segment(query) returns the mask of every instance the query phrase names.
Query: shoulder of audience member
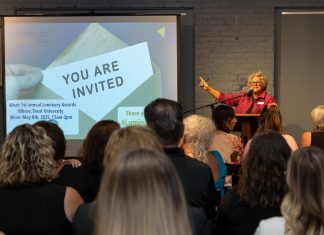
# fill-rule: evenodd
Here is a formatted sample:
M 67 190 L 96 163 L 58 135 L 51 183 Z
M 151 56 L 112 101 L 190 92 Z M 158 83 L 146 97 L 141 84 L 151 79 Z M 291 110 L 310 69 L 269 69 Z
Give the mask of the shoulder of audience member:
M 241 201 L 240 197 L 237 191 L 237 188 L 235 187 L 234 186 L 231 190 L 226 193 L 224 197 L 221 201 L 219 208 L 219 211 L 228 214 L 233 209 L 235 209 L 236 205 L 238 205 Z
M 279 235 L 284 235 L 284 227 L 285 221 L 283 217 L 273 217 L 268 219 L 262 220 L 260 221 L 259 225 L 256 230 L 255 235 L 274 235 L 272 234 Z
M 76 211 L 80 205 L 84 203 L 84 202 L 81 196 L 76 189 L 68 186 L 66 188 L 66 195 L 65 193 L 64 203 L 65 213 L 68 219 L 72 222 Z

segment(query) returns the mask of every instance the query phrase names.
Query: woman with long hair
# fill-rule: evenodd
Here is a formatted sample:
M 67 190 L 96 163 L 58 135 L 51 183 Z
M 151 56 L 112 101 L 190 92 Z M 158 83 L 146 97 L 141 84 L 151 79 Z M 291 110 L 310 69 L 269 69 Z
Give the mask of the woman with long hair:
M 106 146 L 104 150 L 104 157 L 103 164 L 105 169 L 116 159 L 118 159 L 124 152 L 129 151 L 136 149 L 147 149 L 157 151 L 163 153 L 163 149 L 161 144 L 154 131 L 147 127 L 143 126 L 129 126 L 127 127 L 118 129 L 112 133 Z M 89 235 L 93 234 L 94 229 L 97 222 L 96 216 L 97 206 L 97 200 L 90 203 L 86 203 L 80 206 L 76 213 L 74 221 L 74 235 Z
M 259 121 L 258 128 L 256 132 L 256 135 L 261 132 L 267 131 L 268 130 L 275 131 L 282 135 L 291 149 L 292 153 L 298 149 L 298 146 L 295 140 L 291 135 L 284 133 L 284 132 L 282 124 L 282 116 L 278 107 L 276 106 L 271 106 L 264 112 L 260 115 Z M 243 159 L 245 158 L 250 148 L 251 140 L 249 140 L 245 146 L 243 154 Z
M 87 202 L 94 200 L 98 192 L 103 171 L 103 161 L 104 157 L 105 147 L 109 139 L 113 132 L 120 128 L 120 125 L 116 122 L 112 120 L 103 120 L 98 122 L 91 128 L 83 142 L 82 148 L 80 154 L 82 158 L 82 162 L 84 167 L 89 174 L 91 179 L 88 183 L 88 197 Z
M 224 196 L 224 185 L 226 173 L 227 173 L 225 165 L 221 155 L 218 151 L 214 150 L 209 151 L 209 148 L 215 134 L 216 128 L 212 120 L 208 118 L 198 115 L 190 115 L 184 119 L 184 134 L 180 144 L 184 151 L 187 156 L 195 158 L 209 165 L 212 171 L 213 176 L 215 184 L 215 188 L 220 194 L 220 198 Z
M 308 147 L 306 148 L 302 148 L 294 153 L 289 161 L 287 171 L 287 176 L 288 192 L 281 205 L 281 210 L 283 217 L 276 217 L 261 221 L 259 226 L 255 234 L 260 235 L 274 234 L 275 235 L 297 235 L 301 234 L 306 235 L 320 235 L 324 234 L 324 205 L 323 201 L 324 193 L 324 150 L 317 147 Z
M 175 168 L 172 163 L 164 154 L 154 151 L 140 149 L 124 153 L 113 161 L 105 170 L 103 179 L 98 196 L 98 225 L 95 234 L 103 235 L 190 235 L 191 231 L 187 211 L 186 203 L 182 185 Z
M 287 187 L 285 179 L 286 166 L 291 153 L 291 151 L 286 141 L 279 133 L 271 131 L 266 131 L 253 138 L 249 152 L 242 164 L 238 187 L 226 193 L 224 198 L 220 204 L 216 230 L 217 234 L 235 235 L 243 234 L 247 235 L 254 234 L 255 230 L 262 219 L 269 218 L 275 216 L 280 216 L 280 205 L 283 198 L 287 191 Z

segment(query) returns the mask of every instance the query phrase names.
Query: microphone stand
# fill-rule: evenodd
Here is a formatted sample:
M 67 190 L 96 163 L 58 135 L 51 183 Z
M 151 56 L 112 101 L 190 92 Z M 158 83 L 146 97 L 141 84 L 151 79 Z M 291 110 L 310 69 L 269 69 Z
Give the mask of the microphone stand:
M 236 96 L 232 97 L 222 100 L 220 100 L 210 104 L 202 106 L 192 109 L 185 111 L 182 113 L 184 114 L 196 111 L 197 110 L 208 107 L 210 107 L 213 111 L 216 104 L 227 102 L 226 101 L 238 98 L 243 97 L 248 95 L 248 93 L 242 93 L 244 94 L 240 94 Z

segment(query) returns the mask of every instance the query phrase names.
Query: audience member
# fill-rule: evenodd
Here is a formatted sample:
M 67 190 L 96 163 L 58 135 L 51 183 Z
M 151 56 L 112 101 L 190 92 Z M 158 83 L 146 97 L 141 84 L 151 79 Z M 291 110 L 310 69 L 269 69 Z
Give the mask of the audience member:
M 259 71 L 254 73 L 253 73 L 248 76 L 248 87 L 250 88 L 250 92 L 246 93 L 243 92 L 231 94 L 226 94 L 215 89 L 209 86 L 207 82 L 201 77 L 199 77 L 200 81 L 199 87 L 201 87 L 214 97 L 214 98 L 222 101 L 222 103 L 236 107 L 236 113 L 241 114 L 249 113 L 256 114 L 260 114 L 264 108 L 270 107 L 272 104 L 277 106 L 276 101 L 266 90 L 268 82 L 265 76 Z
M 77 168 L 81 166 L 81 162 L 79 160 L 71 158 L 65 158 L 66 145 L 66 141 L 63 130 L 55 123 L 54 123 L 50 121 L 46 121 L 42 120 L 35 123 L 32 125 L 40 126 L 44 128 L 46 132 L 47 135 L 51 138 L 52 142 L 52 146 L 54 150 L 54 158 L 56 162 L 57 168 L 58 173 L 60 170 L 59 168 L 64 165 L 70 165 L 75 168 Z
M 173 165 L 165 155 L 156 151 L 142 150 L 128 152 L 116 158 L 105 170 L 103 179 L 98 196 L 98 225 L 95 234 L 108 235 L 192 235 L 188 218 L 186 203 L 182 186 L 176 171 Z
M 281 113 L 280 112 L 277 106 L 272 106 L 263 113 L 261 115 L 259 119 L 259 126 L 257 131 L 256 134 L 263 131 L 268 130 L 276 131 L 282 135 L 293 152 L 297 150 L 298 146 L 295 140 L 292 136 L 287 134 L 283 134 L 282 119 Z M 244 148 L 243 159 L 247 156 L 250 147 L 251 141 L 252 140 L 249 140 Z
M 266 131 L 253 138 L 249 152 L 242 164 L 241 172 L 238 187 L 226 193 L 224 199 L 221 201 L 217 221 L 216 234 L 236 235 L 241 234 L 247 235 L 254 234 L 259 222 L 263 219 L 275 216 L 280 216 L 280 206 L 282 199 L 287 191 L 287 186 L 285 180 L 285 175 L 286 167 L 291 151 L 291 150 L 284 138 L 279 133 L 271 131 Z
M 147 149 L 161 152 L 162 154 L 163 150 L 161 144 L 156 135 L 152 130 L 147 127 L 141 126 L 130 126 L 128 127 L 122 128 L 115 131 L 111 136 L 105 148 L 104 159 L 104 168 L 106 168 L 117 158 L 122 154 L 127 151 L 138 149 Z M 95 224 L 95 218 L 97 206 L 96 205 L 96 201 L 92 202 L 81 205 L 78 209 L 76 213 L 73 226 L 74 226 L 75 235 L 92 235 L 94 230 Z
M 126 151 L 142 148 L 140 149 L 146 149 L 158 151 L 163 153 L 163 149 L 160 141 L 153 130 L 145 126 L 129 126 L 124 128 L 120 129 L 113 134 L 107 144 L 105 149 L 104 166 L 106 167 L 116 158 L 117 158 Z
M 51 140 L 46 134 L 43 128 L 26 124 L 24 124 L 13 129 L 6 139 L 2 147 L 0 161 L 0 229 L 7 234 L 55 234 L 60 235 L 73 233 L 72 228 L 72 222 L 74 214 L 79 205 L 84 202 L 78 192 L 72 188 L 48 183 L 54 177 L 56 164 L 54 158 L 54 153 Z
M 216 199 L 216 192 L 214 186 L 213 176 L 210 167 L 206 164 L 190 157 L 186 156 L 181 148 L 178 147 L 180 140 L 184 133 L 183 114 L 182 107 L 178 102 L 166 99 L 158 98 L 145 107 L 144 112 L 145 118 L 148 126 L 152 128 L 156 132 L 162 143 L 165 152 L 174 164 L 177 170 L 183 185 L 189 206 L 203 209 L 207 218 L 211 221 L 214 219 L 216 212 L 215 213 Z
M 319 235 L 324 234 L 324 207 L 323 203 L 324 191 L 324 150 L 316 147 L 307 147 L 299 150 L 294 153 L 288 163 L 287 175 L 288 193 L 284 198 L 281 206 L 281 210 L 283 217 L 275 217 L 261 221 L 255 234 L 258 235 L 285 235 L 283 234 L 292 235 Z
M 243 147 L 242 142 L 240 137 L 231 133 L 233 130 L 237 122 L 233 108 L 230 106 L 221 104 L 214 109 L 212 113 L 212 118 L 215 124 L 217 129 L 209 150 L 217 150 L 221 155 L 225 163 L 232 164 L 238 160 L 240 160 L 240 156 L 242 156 L 243 151 Z M 237 156 L 234 159 L 233 156 Z
M 308 131 L 303 133 L 301 140 L 301 147 L 314 146 L 320 147 L 320 148 L 324 149 L 324 105 L 319 105 L 312 110 L 311 115 L 312 122 L 313 126 L 313 131 L 311 132 Z
M 34 124 L 34 126 L 39 126 L 44 128 L 47 136 L 51 138 L 52 142 L 52 146 L 54 150 L 54 159 L 56 162 L 56 177 L 50 182 L 57 184 L 71 187 L 77 190 L 85 202 L 87 199 L 87 185 L 88 177 L 84 169 L 85 168 L 81 166 L 81 162 L 75 159 L 68 159 L 64 158 L 66 149 L 66 140 L 63 131 L 57 124 L 47 121 L 39 121 Z
M 198 115 L 190 115 L 184 119 L 184 134 L 180 145 L 184 149 L 184 153 L 188 156 L 193 157 L 209 165 L 212 171 L 215 184 L 216 191 L 220 193 L 219 201 L 224 194 L 224 184 L 226 173 L 226 167 L 222 158 L 219 152 L 215 150 L 209 151 L 209 147 L 214 136 L 216 129 L 214 124 L 212 120 L 208 118 Z
M 103 163 L 105 147 L 109 139 L 113 132 L 120 128 L 120 125 L 116 122 L 112 120 L 103 120 L 98 122 L 91 128 L 83 142 L 82 148 L 80 154 L 82 157 L 82 161 L 85 168 L 90 175 L 91 180 L 88 184 L 88 195 L 87 202 L 93 201 L 95 198 L 99 189 L 103 171 Z

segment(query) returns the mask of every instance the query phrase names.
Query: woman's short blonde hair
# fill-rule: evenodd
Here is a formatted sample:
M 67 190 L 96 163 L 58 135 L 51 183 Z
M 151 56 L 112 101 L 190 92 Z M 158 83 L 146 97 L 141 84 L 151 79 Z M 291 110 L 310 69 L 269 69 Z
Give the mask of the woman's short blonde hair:
M 2 147 L 0 162 L 0 186 L 16 186 L 31 183 L 47 182 L 54 177 L 55 167 L 54 152 L 51 139 L 47 136 L 45 131 L 42 127 L 29 125 L 30 124 L 24 124 L 13 129 L 6 139 Z
M 208 118 L 198 115 L 190 115 L 184 119 L 184 136 L 186 143 L 190 143 L 192 147 L 192 152 L 194 157 L 203 162 L 208 163 L 208 159 L 207 156 L 211 142 L 215 134 L 216 128 L 212 120 Z
M 120 155 L 126 151 L 130 151 L 130 150 L 142 148 L 143 149 L 155 150 L 163 153 L 163 148 L 161 143 L 159 139 L 153 130 L 148 127 L 144 126 L 127 126 L 129 127 L 122 128 L 114 132 L 110 137 L 105 149 L 104 163 L 104 167 L 107 167 L 110 163 L 112 161 Z
M 261 82 L 261 86 L 263 90 L 266 90 L 268 84 L 268 80 L 266 79 L 265 75 L 263 75 L 261 71 L 256 71 L 258 72 L 251 73 L 248 77 L 248 84 L 249 86 L 252 82 L 252 80 L 254 77 L 258 77 L 259 78 Z
M 311 113 L 312 122 L 313 122 L 314 131 L 324 131 L 324 105 L 319 105 L 313 109 Z

